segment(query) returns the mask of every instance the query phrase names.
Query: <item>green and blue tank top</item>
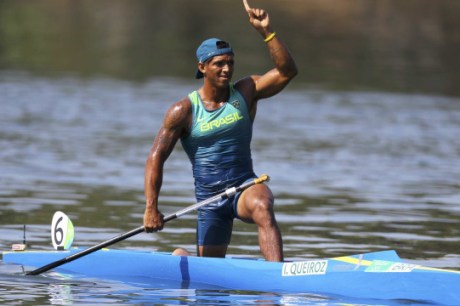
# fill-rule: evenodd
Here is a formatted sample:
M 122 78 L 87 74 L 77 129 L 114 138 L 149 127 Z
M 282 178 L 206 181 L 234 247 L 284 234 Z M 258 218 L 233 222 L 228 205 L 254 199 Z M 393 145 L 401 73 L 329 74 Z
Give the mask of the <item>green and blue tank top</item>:
M 252 137 L 252 131 L 253 123 L 246 103 L 242 95 L 231 84 L 229 99 L 224 105 L 213 111 L 206 110 L 197 91 L 190 93 L 188 97 L 192 105 L 192 122 L 190 132 L 180 140 L 192 164 L 193 174 L 195 181 L 195 191 L 198 202 L 226 189 L 242 183 L 249 178 L 254 176 L 250 145 Z

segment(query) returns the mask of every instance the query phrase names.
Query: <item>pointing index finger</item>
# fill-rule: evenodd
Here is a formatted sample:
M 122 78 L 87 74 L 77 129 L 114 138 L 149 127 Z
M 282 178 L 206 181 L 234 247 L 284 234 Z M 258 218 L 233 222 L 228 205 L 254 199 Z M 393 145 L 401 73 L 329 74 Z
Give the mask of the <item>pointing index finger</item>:
M 248 3 L 247 0 L 243 0 L 243 3 L 246 11 L 248 12 L 252 9 L 251 8 Z

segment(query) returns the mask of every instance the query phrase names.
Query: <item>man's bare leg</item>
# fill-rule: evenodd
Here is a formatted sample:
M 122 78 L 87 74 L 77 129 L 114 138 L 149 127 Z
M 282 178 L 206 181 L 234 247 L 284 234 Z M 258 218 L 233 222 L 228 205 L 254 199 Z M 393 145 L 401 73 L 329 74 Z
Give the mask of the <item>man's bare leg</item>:
M 263 184 L 258 185 L 254 185 L 243 192 L 238 202 L 238 215 L 244 222 L 255 223 L 258 227 L 259 245 L 262 254 L 267 261 L 284 261 L 283 252 L 282 237 L 275 217 L 273 208 L 274 198 L 269 188 Z
M 227 251 L 228 245 L 215 245 L 217 246 L 211 245 L 212 246 L 206 245 L 208 246 L 198 246 L 197 249 L 198 256 L 207 257 L 225 257 Z

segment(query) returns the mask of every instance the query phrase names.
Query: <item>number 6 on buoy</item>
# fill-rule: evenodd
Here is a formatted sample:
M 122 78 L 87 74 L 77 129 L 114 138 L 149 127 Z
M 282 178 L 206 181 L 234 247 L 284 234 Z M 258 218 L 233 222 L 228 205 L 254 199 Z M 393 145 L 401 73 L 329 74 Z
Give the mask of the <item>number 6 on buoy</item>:
M 59 250 L 65 250 L 69 249 L 72 244 L 74 237 L 74 227 L 71 221 L 67 215 L 61 211 L 57 211 L 53 216 L 51 227 L 51 236 L 52 242 L 54 249 Z

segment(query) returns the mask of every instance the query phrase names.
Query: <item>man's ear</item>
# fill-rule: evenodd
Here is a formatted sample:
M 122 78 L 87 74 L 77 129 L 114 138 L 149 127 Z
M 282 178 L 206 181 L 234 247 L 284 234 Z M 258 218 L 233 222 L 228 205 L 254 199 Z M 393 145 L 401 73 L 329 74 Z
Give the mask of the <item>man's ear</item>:
M 200 61 L 197 65 L 199 71 L 204 74 L 205 70 L 205 63 L 200 63 Z

